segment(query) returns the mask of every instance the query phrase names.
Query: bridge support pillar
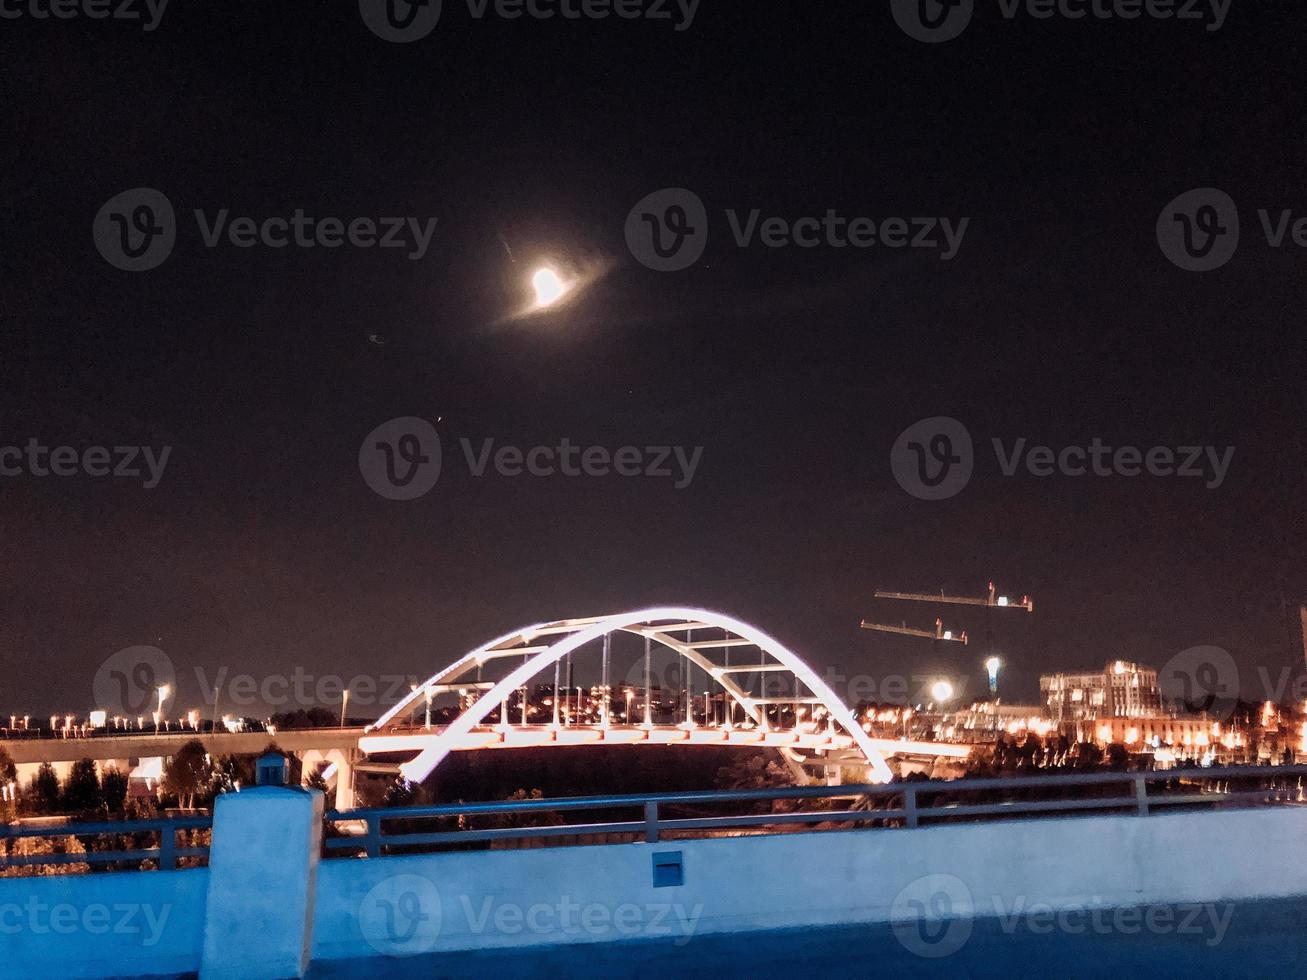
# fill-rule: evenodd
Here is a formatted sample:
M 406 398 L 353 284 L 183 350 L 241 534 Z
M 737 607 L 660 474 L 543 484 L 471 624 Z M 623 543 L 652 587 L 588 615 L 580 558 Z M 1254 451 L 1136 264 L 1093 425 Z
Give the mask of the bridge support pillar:
M 271 786 L 262 786 L 220 796 L 215 804 L 200 980 L 244 980 L 249 977 L 303 978 L 311 958 L 316 879 L 321 846 L 323 796 L 320 791 Z
M 358 753 L 354 749 L 343 753 L 341 758 L 337 763 L 334 803 L 334 808 L 339 811 L 355 808 L 354 769 L 355 758 Z

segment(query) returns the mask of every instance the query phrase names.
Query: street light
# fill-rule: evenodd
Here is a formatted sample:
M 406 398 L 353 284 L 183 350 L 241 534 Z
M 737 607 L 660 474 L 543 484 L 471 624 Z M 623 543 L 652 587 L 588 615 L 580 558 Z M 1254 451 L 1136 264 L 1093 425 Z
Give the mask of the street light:
M 951 699 L 954 693 L 954 689 L 952 685 L 949 681 L 941 679 L 933 684 L 931 690 L 932 698 L 941 705 Z
M 984 663 L 988 677 L 988 681 L 991 695 L 997 695 L 997 682 L 999 670 L 1002 665 L 1001 659 L 996 656 L 990 656 Z
M 162 718 L 163 702 L 170 692 L 172 688 L 167 683 L 156 688 L 157 698 L 157 708 L 155 720 L 157 733 L 159 731 L 160 723 Z

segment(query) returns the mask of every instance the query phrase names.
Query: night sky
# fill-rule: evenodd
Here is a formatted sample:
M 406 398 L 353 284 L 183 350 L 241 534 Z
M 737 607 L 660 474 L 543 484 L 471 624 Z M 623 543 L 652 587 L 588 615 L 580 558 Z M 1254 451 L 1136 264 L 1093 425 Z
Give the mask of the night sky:
M 0 445 L 173 447 L 159 484 L 84 475 L 0 477 L 2 714 L 88 710 L 96 668 L 121 647 L 156 644 L 177 664 L 183 708 L 199 703 L 193 672 L 424 674 L 519 624 L 671 603 L 721 609 L 771 632 L 819 667 L 879 676 L 940 670 L 977 677 L 990 626 L 1009 699 L 1034 700 L 1041 671 L 1097 667 L 1116 656 L 1156 665 L 1196 643 L 1229 648 L 1252 694 L 1258 671 L 1302 664 L 1296 605 L 1306 599 L 1303 370 L 1307 248 L 1266 243 L 1256 209 L 1307 216 L 1302 89 L 1307 10 L 1296 2 L 1238 0 L 1220 30 L 1179 21 L 1007 18 L 985 0 L 960 38 L 926 45 L 900 30 L 885 3 L 703 1 L 687 30 L 670 21 L 475 18 L 453 0 L 428 38 L 400 45 L 372 34 L 355 3 L 178 3 L 147 33 L 137 21 L 18 18 L 1 22 Z M 576 445 L 704 447 L 691 485 L 655 478 L 470 477 L 457 440 L 556 446 L 564 436 Z M 1002 475 L 989 441 L 1236 448 L 1227 479 L 1213 490 L 1200 479 Z M 952 260 L 921 249 L 735 246 L 725 211 L 776 216 L 969 217 L 966 239 Z M 400 249 L 205 247 L 192 211 L 238 215 L 438 218 L 420 261 Z M 1243 240 L 1227 266 L 1201 275 L 1176 267 L 1160 250 L 1154 228 L 1167 201 L 1200 186 L 1224 189 L 1239 205 Z M 446 464 L 433 491 L 412 502 L 383 500 L 360 476 L 359 444 L 377 425 L 407 415 L 437 424 Z M 633 259 L 623 229 L 635 202 L 666 186 L 693 189 L 709 210 L 708 250 L 689 270 L 660 274 Z M 890 468 L 891 446 L 908 425 L 936 415 L 961 420 L 977 445 L 974 477 L 954 498 L 926 502 L 903 491 Z M 106 201 L 137 186 L 161 190 L 178 213 L 177 247 L 158 269 L 124 273 L 97 252 L 91 224 Z M 875 588 L 982 594 L 988 580 L 1036 600 L 1036 615 L 876 602 Z M 547 259 L 595 278 L 559 310 L 517 319 L 533 268 Z M 929 626 L 937 613 L 974 638 L 967 648 L 859 631 L 860 617 Z

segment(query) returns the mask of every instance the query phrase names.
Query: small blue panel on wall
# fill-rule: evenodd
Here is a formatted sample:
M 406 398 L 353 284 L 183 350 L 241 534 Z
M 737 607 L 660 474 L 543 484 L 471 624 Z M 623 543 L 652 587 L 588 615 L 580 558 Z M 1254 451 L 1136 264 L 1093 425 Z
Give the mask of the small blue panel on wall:
M 680 886 L 684 884 L 683 861 L 682 851 L 672 851 L 652 854 L 653 868 L 653 884 L 654 888 Z

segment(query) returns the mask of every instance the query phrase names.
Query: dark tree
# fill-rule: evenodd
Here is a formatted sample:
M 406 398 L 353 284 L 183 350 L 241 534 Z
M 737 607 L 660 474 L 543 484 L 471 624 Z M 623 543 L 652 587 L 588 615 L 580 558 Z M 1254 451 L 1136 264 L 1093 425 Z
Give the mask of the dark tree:
M 53 814 L 59 812 L 61 803 L 60 783 L 52 765 L 44 762 L 39 769 L 31 784 L 31 804 L 35 812 L 39 814 Z
M 1108 769 L 1115 772 L 1126 771 L 1129 760 L 1129 753 L 1123 744 L 1113 742 L 1107 746 L 1106 757 Z
M 112 813 L 118 813 L 123 810 L 129 785 L 129 777 L 115 767 L 109 767 L 104 773 L 101 779 L 101 792 L 105 807 Z
M 4 747 L 0 745 L 0 782 L 7 783 L 15 781 L 17 777 L 17 768 L 10 755 Z
M 65 810 L 76 813 L 85 813 L 99 809 L 103 802 L 102 790 L 95 762 L 87 757 L 74 763 L 64 789 L 63 802 Z
M 212 777 L 212 769 L 203 743 L 198 740 L 190 740 L 184 744 L 168 762 L 164 775 L 164 787 L 167 792 L 176 796 L 180 807 L 186 809 L 193 808 L 196 795 L 202 793 L 209 787 Z

